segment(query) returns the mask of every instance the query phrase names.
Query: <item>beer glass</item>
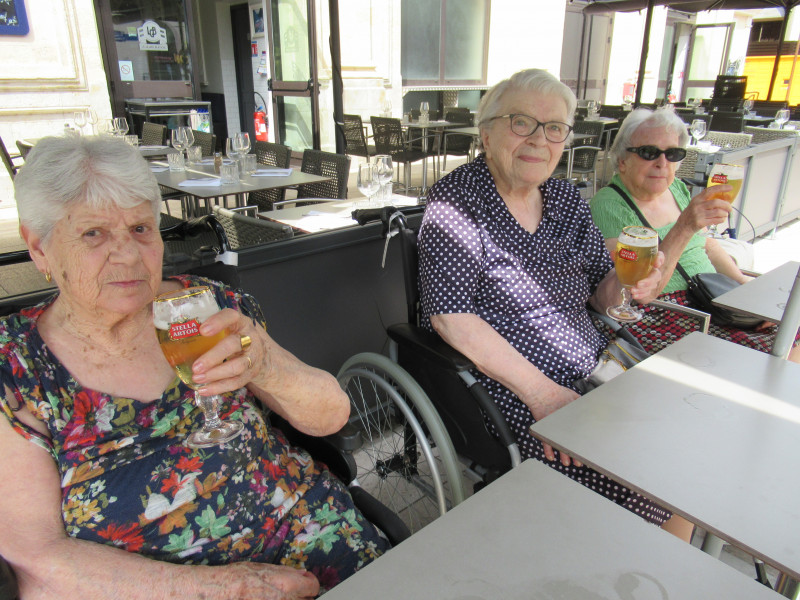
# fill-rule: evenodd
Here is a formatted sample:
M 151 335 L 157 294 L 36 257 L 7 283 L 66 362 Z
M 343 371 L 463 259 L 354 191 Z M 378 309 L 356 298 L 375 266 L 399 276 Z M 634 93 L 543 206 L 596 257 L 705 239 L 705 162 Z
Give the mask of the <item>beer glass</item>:
M 658 252 L 658 236 L 655 231 L 647 227 L 638 225 L 624 227 L 618 238 L 614 260 L 617 277 L 623 286 L 621 291 L 622 301 L 620 305 L 609 307 L 606 312 L 611 317 L 620 322 L 635 322 L 642 318 L 643 312 L 630 305 L 630 294 L 629 290 L 650 273 Z
M 708 179 L 707 187 L 725 184 L 733 186 L 734 189 L 728 192 L 722 192 L 710 195 L 709 199 L 720 198 L 732 204 L 737 198 L 743 184 L 744 172 L 744 167 L 740 165 L 735 165 L 718 163 L 713 166 Z M 721 238 L 722 236 L 718 231 L 716 223 L 710 226 L 706 235 L 715 238 Z
M 228 335 L 225 330 L 213 336 L 202 336 L 199 332 L 200 324 L 220 310 L 211 289 L 205 286 L 197 286 L 157 296 L 154 300 L 153 308 L 154 324 L 161 349 L 169 363 L 183 382 L 195 391 L 195 404 L 203 410 L 205 423 L 202 430 L 192 433 L 187 440 L 187 446 L 194 448 L 210 447 L 230 440 L 240 434 L 243 428 L 242 423 L 237 421 L 221 421 L 218 412 L 223 399 L 220 395 L 202 396 L 196 390 L 201 386 L 192 380 L 192 365 L 196 359 L 212 348 Z

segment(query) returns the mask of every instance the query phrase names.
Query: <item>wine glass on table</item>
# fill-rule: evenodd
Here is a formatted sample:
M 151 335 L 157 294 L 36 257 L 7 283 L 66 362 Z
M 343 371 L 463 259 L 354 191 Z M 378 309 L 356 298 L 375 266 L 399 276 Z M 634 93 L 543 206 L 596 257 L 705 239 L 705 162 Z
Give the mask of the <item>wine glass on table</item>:
M 95 127 L 99 120 L 97 113 L 94 109 L 91 108 L 87 110 L 87 122 L 91 127 L 91 131 L 92 135 L 96 134 L 96 129 Z
M 188 159 L 188 149 L 194 145 L 195 139 L 191 126 L 182 126 L 178 128 L 182 130 L 182 133 L 185 143 L 184 149 L 187 150 L 187 161 Z
M 153 307 L 154 324 L 161 349 L 169 363 L 183 382 L 195 391 L 195 404 L 204 411 L 204 425 L 202 430 L 192 433 L 187 440 L 187 445 L 192 448 L 200 448 L 212 446 L 231 440 L 241 433 L 243 426 L 240 421 L 224 421 L 219 418 L 219 408 L 223 400 L 219 395 L 203 396 L 197 391 L 200 386 L 192 379 L 192 364 L 202 355 L 211 349 L 228 335 L 228 331 L 223 331 L 213 336 L 201 336 L 198 329 L 204 321 L 220 310 L 212 290 L 205 286 L 197 286 L 157 296 L 154 300 Z
M 733 187 L 733 190 L 726 192 L 712 193 L 709 199 L 720 198 L 732 204 L 736 199 L 742 187 L 744 176 L 744 167 L 740 165 L 736 165 L 721 163 L 716 163 L 713 166 L 708 179 L 707 187 L 719 185 L 729 185 Z M 718 238 L 724 237 L 719 232 L 715 223 L 708 228 L 707 237 Z
M 125 118 L 113 118 L 113 125 L 114 135 L 122 137 L 126 135 L 129 130 L 129 126 Z
M 180 127 L 171 130 L 171 143 L 174 148 L 181 154 L 188 146 L 188 142 L 184 128 Z
M 357 186 L 359 190 L 367 199 L 367 206 L 371 205 L 372 196 L 379 191 L 381 185 L 378 177 L 377 166 L 368 162 L 360 165 L 357 176 Z
M 706 135 L 707 129 L 706 121 L 702 119 L 694 119 L 691 124 L 690 128 L 690 132 L 695 141 L 693 146 L 697 146 L 700 139 L 701 139 Z
M 747 115 L 751 115 L 754 104 L 754 100 L 752 98 L 748 98 L 743 101 L 743 107 Z
M 609 307 L 606 312 L 611 317 L 620 322 L 634 322 L 642 319 L 643 313 L 631 305 L 630 288 L 634 287 L 639 281 L 647 277 L 652 268 L 658 253 L 658 235 L 653 229 L 639 225 L 624 227 L 617 240 L 616 250 L 614 256 L 616 275 L 622 285 L 621 295 L 623 300 L 620 305 Z
M 383 204 L 390 204 L 391 191 L 390 192 L 393 175 L 394 166 L 390 155 L 376 155 L 375 160 L 375 164 L 381 189 L 381 199 Z
M 787 109 L 782 109 L 777 111 L 776 115 L 775 120 L 778 124 L 780 129 L 783 129 L 785 123 L 789 121 L 790 117 L 790 111 Z
M 74 122 L 78 129 L 79 133 L 83 134 L 83 129 L 87 123 L 87 116 L 85 111 L 76 111 L 73 116 Z
M 239 154 L 239 150 L 240 146 L 235 134 L 233 135 L 235 136 L 227 138 L 226 142 L 225 153 L 227 158 L 235 162 L 238 160 Z

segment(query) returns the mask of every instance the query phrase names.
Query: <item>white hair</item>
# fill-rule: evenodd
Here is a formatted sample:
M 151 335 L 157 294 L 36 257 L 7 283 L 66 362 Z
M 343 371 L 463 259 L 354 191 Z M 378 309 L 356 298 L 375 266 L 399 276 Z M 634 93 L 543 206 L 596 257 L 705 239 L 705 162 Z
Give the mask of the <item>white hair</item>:
M 638 129 L 642 127 L 652 128 L 663 127 L 674 133 L 678 136 L 678 143 L 679 147 L 685 147 L 689 140 L 686 125 L 674 111 L 673 107 L 669 106 L 654 111 L 646 108 L 639 108 L 632 111 L 624 120 L 618 132 L 610 150 L 614 169 L 618 168 L 619 162 L 627 156 L 627 148 L 632 146 L 631 139 Z
M 138 150 L 121 139 L 108 136 L 66 137 L 46 137 L 39 140 L 28 154 L 14 181 L 15 195 L 20 223 L 46 241 L 56 223 L 64 217 L 73 205 L 84 203 L 99 210 L 113 206 L 131 208 L 148 201 L 158 223 L 160 217 L 161 197 L 158 185 L 148 165 Z

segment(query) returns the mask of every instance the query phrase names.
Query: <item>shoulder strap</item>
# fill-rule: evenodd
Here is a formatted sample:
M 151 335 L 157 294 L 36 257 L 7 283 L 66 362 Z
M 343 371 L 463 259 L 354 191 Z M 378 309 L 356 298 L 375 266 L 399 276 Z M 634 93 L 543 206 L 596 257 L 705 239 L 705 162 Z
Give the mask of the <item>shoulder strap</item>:
M 655 231 L 655 229 L 651 226 L 638 207 L 633 201 L 620 187 L 613 183 L 608 185 L 617 192 L 626 202 L 631 209 L 637 216 L 643 225 Z M 684 279 L 688 282 L 690 281 L 690 277 L 678 260 L 675 268 Z M 659 238 L 659 244 L 662 242 Z

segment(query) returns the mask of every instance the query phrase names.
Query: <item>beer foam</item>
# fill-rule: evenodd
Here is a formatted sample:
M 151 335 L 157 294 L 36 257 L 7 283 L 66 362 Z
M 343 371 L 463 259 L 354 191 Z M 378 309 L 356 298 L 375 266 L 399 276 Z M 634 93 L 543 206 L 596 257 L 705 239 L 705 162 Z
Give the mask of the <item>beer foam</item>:
M 657 247 L 659 240 L 657 234 L 652 230 L 648 228 L 639 226 L 632 226 L 624 228 L 617 239 L 621 243 L 630 245 L 636 247 L 644 248 Z
M 201 323 L 220 310 L 217 304 L 213 294 L 199 294 L 183 301 L 171 303 L 164 301 L 154 303 L 154 325 L 156 329 L 168 330 L 171 323 L 181 322 L 194 319 Z

